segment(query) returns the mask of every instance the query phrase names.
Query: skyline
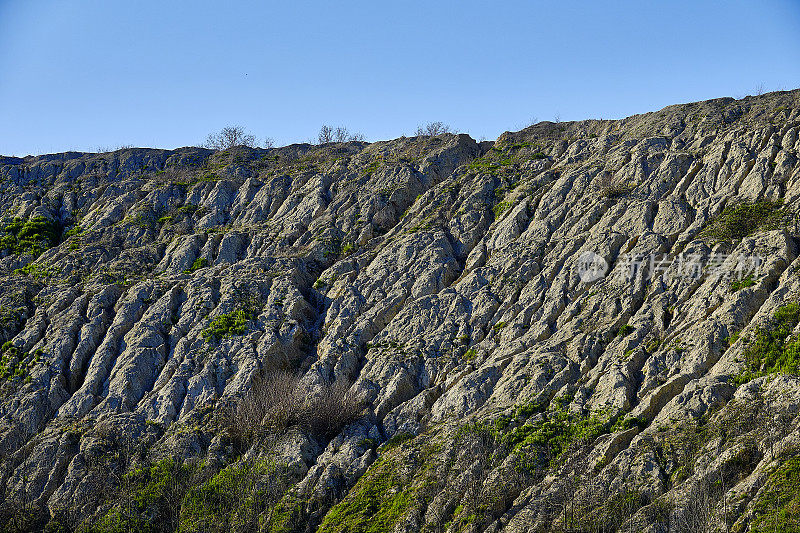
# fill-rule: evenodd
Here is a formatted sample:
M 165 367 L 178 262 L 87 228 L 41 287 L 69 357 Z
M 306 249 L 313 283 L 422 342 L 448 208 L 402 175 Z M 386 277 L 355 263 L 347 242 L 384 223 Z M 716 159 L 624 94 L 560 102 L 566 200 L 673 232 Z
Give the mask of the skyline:
M 439 120 L 477 139 L 491 139 L 541 120 L 618 119 L 680 103 L 800 88 L 800 6 L 790 1 L 706 3 L 677 2 L 666 5 L 620 2 L 611 7 L 584 2 L 554 6 L 541 2 L 511 2 L 493 6 L 470 2 L 441 2 L 431 6 L 416 2 L 387 6 L 355 1 L 342 6 L 309 1 L 291 4 L 240 2 L 221 11 L 214 2 L 176 2 L 164 7 L 149 0 L 134 5 L 85 0 L 71 3 L 45 0 L 26 3 L 0 2 L 0 124 L 0 154 L 17 156 L 128 145 L 167 148 L 201 144 L 208 134 L 232 124 L 242 125 L 261 141 L 270 136 L 279 145 L 312 140 L 322 124 L 341 125 L 374 141 L 411 135 L 419 124 Z

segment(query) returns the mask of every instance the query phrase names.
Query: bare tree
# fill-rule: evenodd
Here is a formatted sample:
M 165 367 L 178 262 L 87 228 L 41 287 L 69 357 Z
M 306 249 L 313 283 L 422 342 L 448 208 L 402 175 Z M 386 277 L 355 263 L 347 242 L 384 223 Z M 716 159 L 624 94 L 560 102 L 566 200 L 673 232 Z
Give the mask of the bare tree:
M 614 179 L 610 173 L 604 171 L 604 172 L 596 177 L 593 182 L 594 187 L 597 189 L 601 197 L 613 199 L 624 196 L 630 192 L 631 190 L 628 185 L 621 183 Z
M 203 147 L 215 150 L 223 150 L 238 146 L 244 146 L 254 148 L 257 146 L 256 137 L 245 130 L 243 126 L 236 125 L 224 127 L 220 132 L 209 134 L 203 146 Z
M 354 141 L 364 141 L 364 135 L 360 133 L 353 133 L 343 126 L 332 127 L 328 125 L 322 125 L 318 134 L 317 140 L 317 144 L 353 142 Z
M 240 400 L 228 418 L 227 425 L 233 435 L 244 440 L 244 444 L 249 445 L 253 438 L 261 434 L 278 433 L 290 426 L 296 426 L 317 436 L 332 437 L 345 425 L 358 417 L 362 408 L 361 402 L 349 393 L 350 382 L 338 381 L 331 384 L 325 384 L 314 390 L 308 391 L 301 387 L 300 376 L 295 373 L 283 370 L 274 370 L 263 377 L 255 380 L 249 393 Z
M 422 126 L 418 126 L 414 136 L 432 137 L 452 132 L 450 126 L 440 121 L 430 122 Z
M 318 134 L 317 141 L 318 144 L 324 144 L 328 143 L 333 142 L 333 130 L 330 126 L 326 125 L 322 125 Z

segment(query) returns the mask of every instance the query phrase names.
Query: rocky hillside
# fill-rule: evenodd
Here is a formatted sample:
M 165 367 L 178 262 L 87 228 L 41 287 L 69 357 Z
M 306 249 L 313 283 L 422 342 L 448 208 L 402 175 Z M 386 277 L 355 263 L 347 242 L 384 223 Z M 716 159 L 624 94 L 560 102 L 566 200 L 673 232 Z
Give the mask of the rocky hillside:
M 544 122 L 481 144 L 464 135 L 224 151 L 128 149 L 102 154 L 75 153 L 0 159 L 0 488 L 3 531 L 468 531 L 788 531 L 800 528 L 800 275 L 798 209 L 800 198 L 800 90 L 674 106 L 618 121 Z

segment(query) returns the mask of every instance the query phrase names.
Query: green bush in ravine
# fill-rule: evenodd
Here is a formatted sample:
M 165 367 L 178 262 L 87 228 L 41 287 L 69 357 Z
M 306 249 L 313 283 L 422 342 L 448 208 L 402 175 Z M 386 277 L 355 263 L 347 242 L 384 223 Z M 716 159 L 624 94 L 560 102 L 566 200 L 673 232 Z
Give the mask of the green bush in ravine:
M 49 248 L 57 244 L 60 232 L 57 224 L 44 217 L 37 217 L 26 220 L 15 218 L 0 225 L 0 251 L 5 250 L 8 254 L 29 255 L 36 257 Z
M 184 273 L 189 274 L 193 273 L 199 269 L 207 267 L 209 263 L 207 259 L 203 257 L 200 257 L 193 262 L 192 266 L 184 271 Z
M 597 415 L 583 415 L 570 412 L 566 406 L 558 404 L 558 399 L 553 399 L 558 408 L 546 411 L 537 404 L 518 407 L 515 417 L 502 417 L 494 421 L 493 425 L 478 423 L 468 424 L 461 429 L 461 433 L 480 432 L 491 434 L 496 442 L 515 452 L 521 452 L 530 460 L 530 466 L 555 464 L 574 443 L 590 442 L 604 433 L 608 433 L 612 422 L 608 417 Z M 542 413 L 541 417 L 521 423 L 521 419 L 527 418 L 532 413 Z
M 791 337 L 791 333 L 800 322 L 800 304 L 793 302 L 779 308 L 766 326 L 758 328 L 755 334 L 755 338 L 750 340 L 744 352 L 745 360 L 745 369 L 737 378 L 737 382 L 743 383 L 760 376 L 774 373 L 795 374 L 800 373 L 800 339 Z
M 517 448 L 525 448 L 538 454 L 540 458 L 556 462 L 572 443 L 580 441 L 592 441 L 598 436 L 607 432 L 607 421 L 593 416 L 581 416 L 570 413 L 566 408 L 546 413 L 543 419 L 516 427 L 503 436 L 503 441 Z
M 208 342 L 218 342 L 228 336 L 242 335 L 246 332 L 250 321 L 255 316 L 252 311 L 244 309 L 237 309 L 219 316 L 213 319 L 209 325 L 202 331 L 202 337 Z
M 769 478 L 754 507 L 754 517 L 751 524 L 751 531 L 758 533 L 764 533 L 776 531 L 785 532 L 800 532 L 800 457 L 791 457 L 778 467 Z
M 238 462 L 223 469 L 206 482 L 189 490 L 181 503 L 179 532 L 258 531 L 259 524 L 271 506 L 275 505 L 288 487 L 286 473 L 270 462 L 258 460 Z
M 773 229 L 780 226 L 784 215 L 781 209 L 782 203 L 778 201 L 764 200 L 752 203 L 744 203 L 726 206 L 722 213 L 709 223 L 702 231 L 702 235 L 719 241 L 740 240 L 760 230 Z
M 208 342 L 218 342 L 227 337 L 231 337 L 235 335 L 244 335 L 250 323 L 258 314 L 256 310 L 256 302 L 252 300 L 240 302 L 234 310 L 214 318 L 208 326 L 202 332 L 203 338 Z
M 410 507 L 415 490 L 402 480 L 393 461 L 384 456 L 376 461 L 358 481 L 350 493 L 327 513 L 318 531 L 326 533 L 380 533 L 391 530 Z
M 742 289 L 754 286 L 757 283 L 752 274 L 751 274 L 746 277 L 740 280 L 735 280 L 731 282 L 730 287 L 731 292 L 736 292 Z
M 31 369 L 40 362 L 43 352 L 41 348 L 36 350 L 32 353 L 25 352 L 17 348 L 9 341 L 0 347 L 0 383 L 7 380 L 17 382 L 30 380 L 29 374 Z
M 194 472 L 194 468 L 176 462 L 172 459 L 165 459 L 143 467 L 134 469 L 122 476 L 119 493 L 114 504 L 105 515 L 87 530 L 92 533 L 121 533 L 125 532 L 152 533 L 163 531 L 176 531 L 182 500 L 191 483 Z

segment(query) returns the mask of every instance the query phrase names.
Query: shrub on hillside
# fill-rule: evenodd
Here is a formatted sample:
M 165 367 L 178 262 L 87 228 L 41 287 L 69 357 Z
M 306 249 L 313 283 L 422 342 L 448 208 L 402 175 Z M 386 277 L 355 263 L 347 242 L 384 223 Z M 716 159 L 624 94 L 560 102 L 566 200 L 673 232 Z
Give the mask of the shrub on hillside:
M 297 427 L 317 437 L 329 438 L 336 434 L 348 423 L 356 419 L 362 410 L 362 403 L 349 392 L 349 383 L 338 381 L 310 391 L 302 386 L 300 376 L 296 373 L 284 370 L 276 370 L 254 380 L 251 390 L 237 403 L 228 418 L 228 428 L 235 436 L 248 441 L 259 434 L 281 432 L 290 427 Z
M 451 133 L 451 130 L 450 126 L 440 121 L 436 121 L 434 122 L 430 122 L 422 126 L 418 126 L 414 136 L 432 137 L 444 134 Z
M 364 141 L 364 135 L 360 133 L 350 132 L 346 127 L 340 126 L 334 128 L 328 125 L 322 125 L 317 138 L 317 144 L 338 143 Z
M 253 148 L 257 146 L 256 137 L 245 130 L 243 126 L 236 125 L 225 127 L 218 132 L 209 134 L 203 146 L 213 150 L 224 150 L 238 146 L 243 146 Z

